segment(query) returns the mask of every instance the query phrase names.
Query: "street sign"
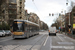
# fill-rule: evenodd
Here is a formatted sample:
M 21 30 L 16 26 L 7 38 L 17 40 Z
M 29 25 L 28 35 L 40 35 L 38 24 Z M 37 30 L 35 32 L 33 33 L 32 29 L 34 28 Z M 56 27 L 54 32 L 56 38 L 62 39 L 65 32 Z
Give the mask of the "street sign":
M 60 27 L 59 28 L 60 30 Z
M 75 29 L 75 24 L 73 24 L 73 29 Z

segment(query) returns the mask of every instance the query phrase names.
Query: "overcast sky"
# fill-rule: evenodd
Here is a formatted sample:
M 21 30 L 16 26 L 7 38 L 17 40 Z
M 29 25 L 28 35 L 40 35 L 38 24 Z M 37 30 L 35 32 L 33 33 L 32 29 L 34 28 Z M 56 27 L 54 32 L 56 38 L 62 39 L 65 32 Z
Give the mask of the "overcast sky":
M 39 16 L 40 20 L 41 20 L 48 24 L 48 26 L 50 26 L 58 16 L 58 13 L 61 13 L 61 11 L 67 10 L 66 6 L 67 8 L 66 3 L 67 1 L 65 0 L 26 0 L 25 5 L 25 9 L 29 10 L 28 11 L 28 13 L 32 12 L 37 14 Z M 52 13 L 50 14 L 54 13 L 56 15 L 54 16 L 49 16 L 49 13 Z M 70 4 L 70 2 L 71 0 L 68 1 L 69 3 L 68 7 Z

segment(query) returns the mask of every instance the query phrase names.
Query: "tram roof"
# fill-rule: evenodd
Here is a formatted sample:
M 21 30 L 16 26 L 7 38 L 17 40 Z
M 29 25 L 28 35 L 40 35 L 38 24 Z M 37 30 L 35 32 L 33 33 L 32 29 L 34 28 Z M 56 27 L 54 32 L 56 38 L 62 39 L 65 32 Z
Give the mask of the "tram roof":
M 14 19 L 14 21 L 22 21 L 32 24 L 39 26 L 39 25 L 33 22 L 26 20 L 18 19 Z

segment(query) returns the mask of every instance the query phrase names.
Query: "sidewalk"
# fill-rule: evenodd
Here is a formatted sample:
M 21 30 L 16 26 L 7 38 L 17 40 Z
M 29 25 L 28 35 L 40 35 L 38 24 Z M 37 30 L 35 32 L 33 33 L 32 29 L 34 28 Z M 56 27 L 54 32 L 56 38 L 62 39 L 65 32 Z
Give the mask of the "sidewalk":
M 72 33 L 67 33 L 63 32 L 62 34 L 63 34 L 71 38 L 75 39 L 75 35 L 72 35 Z

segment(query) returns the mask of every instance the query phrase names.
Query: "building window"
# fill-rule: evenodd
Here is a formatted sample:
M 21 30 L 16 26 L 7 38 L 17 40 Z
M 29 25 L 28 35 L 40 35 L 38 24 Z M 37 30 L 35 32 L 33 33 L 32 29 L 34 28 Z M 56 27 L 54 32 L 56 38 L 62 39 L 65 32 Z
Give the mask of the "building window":
M 10 10 L 9 9 L 9 14 L 16 14 L 16 11 Z
M 1 15 L 0 18 L 1 19 L 2 19 Z
M 75 12 L 73 15 L 75 16 Z
M 17 6 L 15 5 L 9 5 L 9 7 L 10 9 L 15 8 L 16 10 Z
M 15 15 L 9 15 L 9 19 L 16 19 L 17 16 Z
M 22 0 L 19 1 L 22 2 Z
M 21 15 L 21 12 L 20 13 Z
M 1 20 L 0 22 L 0 26 L 2 24 Z
M 16 0 L 9 0 L 9 3 L 16 3 Z

